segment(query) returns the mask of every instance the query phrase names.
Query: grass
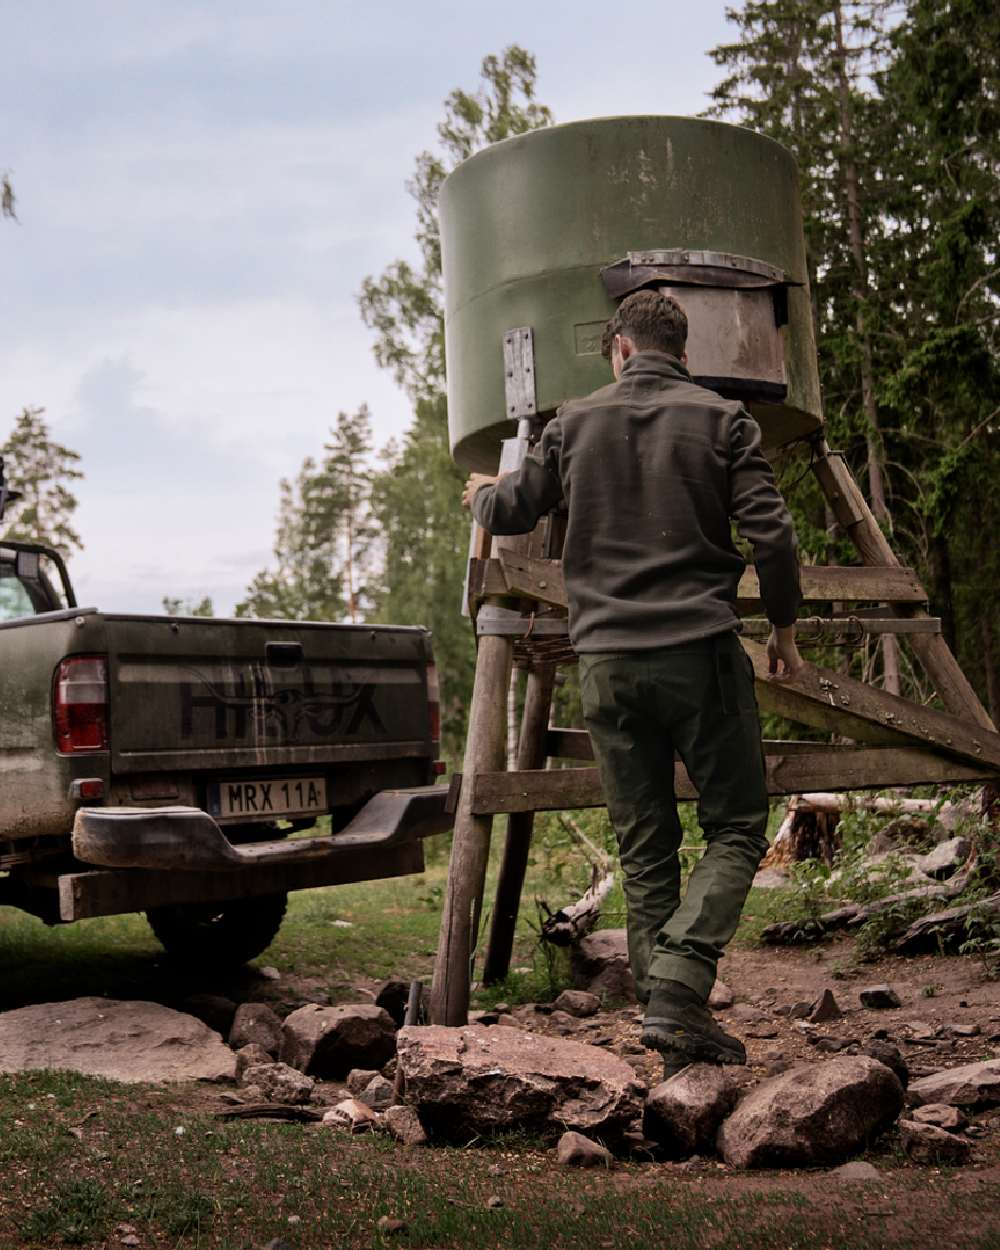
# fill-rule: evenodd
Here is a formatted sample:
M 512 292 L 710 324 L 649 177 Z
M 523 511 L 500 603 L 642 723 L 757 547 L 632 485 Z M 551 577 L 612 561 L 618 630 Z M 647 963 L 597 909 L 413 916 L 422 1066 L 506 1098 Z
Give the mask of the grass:
M 223 1124 L 185 1107 L 180 1094 L 56 1073 L 0 1077 L 0 1246 L 30 1250 L 66 1245 L 98 1246 L 119 1241 L 118 1224 L 132 1225 L 143 1247 L 249 1247 L 280 1237 L 297 1247 L 445 1247 L 502 1246 L 511 1250 L 549 1250 L 582 1245 L 597 1250 L 638 1242 L 680 1250 L 744 1247 L 748 1250 L 859 1250 L 863 1247 L 930 1245 L 962 1216 L 970 1247 L 1000 1247 L 995 1235 L 970 1227 L 969 1191 L 924 1173 L 886 1170 L 878 1186 L 880 1200 L 892 1188 L 897 1215 L 873 1228 L 864 1211 L 875 1195 L 869 1190 L 817 1195 L 813 1179 L 730 1176 L 711 1166 L 691 1172 L 673 1165 L 625 1165 L 610 1173 L 560 1173 L 544 1152 L 519 1142 L 494 1142 L 490 1149 L 407 1150 L 381 1138 L 352 1138 L 324 1128 L 262 1123 Z M 973 1200 L 986 1221 L 1000 1198 L 1000 1185 L 982 1176 Z M 407 1222 L 402 1233 L 383 1237 L 376 1224 L 383 1214 Z M 919 1187 L 930 1201 L 919 1215 L 905 1196 Z

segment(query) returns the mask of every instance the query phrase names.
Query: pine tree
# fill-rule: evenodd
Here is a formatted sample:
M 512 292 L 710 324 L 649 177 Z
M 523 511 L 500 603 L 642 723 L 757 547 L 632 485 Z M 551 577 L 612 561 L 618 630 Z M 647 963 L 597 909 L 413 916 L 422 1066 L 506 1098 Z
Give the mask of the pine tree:
M 70 484 L 82 478 L 79 454 L 52 440 L 43 409 L 25 407 L 16 419 L 13 431 L 0 449 L 10 487 L 21 492 L 21 499 L 8 506 L 1 538 L 42 543 L 58 550 L 65 558 L 84 545 L 71 524 L 78 502 Z
M 876 258 L 892 305 L 892 339 L 897 355 L 892 368 L 883 372 L 879 393 L 893 427 L 889 437 L 896 469 L 907 485 L 900 495 L 899 514 L 914 561 L 928 574 L 932 598 L 947 637 L 968 673 L 986 698 L 995 721 L 1000 715 L 1000 643 L 995 622 L 1000 601 L 1000 560 L 995 539 L 1000 520 L 995 484 L 1000 473 L 1000 286 L 997 250 L 1000 222 L 1000 11 L 984 0 L 911 0 L 906 19 L 893 34 L 891 63 L 881 78 L 881 174 L 888 227 L 885 245 Z
M 339 413 L 321 462 L 306 458 L 294 483 L 282 480 L 274 567 L 257 574 L 244 599 L 236 608 L 236 616 L 339 621 L 345 618 L 354 621 L 370 607 L 369 578 L 376 534 L 370 510 L 372 441 L 370 415 L 365 404 L 354 414 Z
M 162 601 L 163 609 L 165 614 L 172 617 L 191 617 L 214 618 L 215 614 L 212 598 L 205 595 L 200 601 L 181 597 L 163 596 Z

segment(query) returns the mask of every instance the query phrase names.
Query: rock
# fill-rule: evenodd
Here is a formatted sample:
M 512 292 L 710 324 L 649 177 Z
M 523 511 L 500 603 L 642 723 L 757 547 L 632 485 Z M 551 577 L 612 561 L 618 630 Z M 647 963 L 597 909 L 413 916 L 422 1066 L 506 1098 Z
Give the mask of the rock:
M 251 1043 L 236 1051 L 236 1077 L 239 1081 L 247 1069 L 254 1066 L 268 1064 L 273 1062 L 273 1057 L 261 1047 L 255 1043 Z
M 355 1067 L 380 1068 L 395 1054 L 395 1027 L 391 1016 L 382 1008 L 372 1004 L 326 1007 L 309 1004 L 291 1013 L 284 1022 L 279 1056 L 282 1061 L 312 1075 L 340 1080 Z
M 401 1027 L 404 1021 L 409 995 L 409 983 L 398 979 L 384 981 L 378 990 L 374 1001 L 375 1005 L 387 1011 L 397 1026 Z
M 859 997 L 862 1007 L 878 1010 L 883 1009 L 893 1009 L 901 1007 L 901 1001 L 895 990 L 886 983 L 863 988 L 859 993 Z
M 379 1118 L 375 1112 L 360 1100 L 352 1098 L 341 1101 L 325 1113 L 321 1122 L 325 1125 L 349 1129 L 353 1133 L 361 1133 L 370 1131 L 377 1125 Z
M 315 1085 L 313 1079 L 283 1063 L 268 1062 L 247 1068 L 243 1074 L 243 1083 L 247 1086 L 256 1086 L 261 1092 L 265 1101 L 295 1105 L 303 1105 L 309 1102 Z
M 282 1022 L 272 1008 L 265 1003 L 249 1002 L 240 1005 L 237 1010 L 229 1034 L 229 1045 L 236 1050 L 250 1044 L 257 1044 L 272 1057 L 279 1054 L 282 1032 Z
M 274 982 L 280 981 L 281 975 L 278 969 L 272 966 L 263 966 L 256 970 L 262 979 Z
M 502 1209 L 505 1205 L 504 1199 L 497 1195 L 492 1195 L 487 1200 L 486 1205 L 488 1209 Z
M 880 1174 L 877 1168 L 865 1161 L 855 1160 L 844 1164 L 828 1173 L 831 1179 L 847 1182 L 866 1182 L 880 1179 Z
M 567 1131 L 560 1137 L 556 1150 L 556 1160 L 559 1165 L 584 1168 L 599 1167 L 609 1169 L 614 1166 L 614 1157 L 604 1146 L 577 1132 Z
M 409 1146 L 422 1146 L 428 1144 L 428 1138 L 415 1107 L 396 1104 L 386 1109 L 382 1121 L 387 1132 L 400 1143 Z
M 918 867 L 925 875 L 938 879 L 945 879 L 951 876 L 967 861 L 972 850 L 972 844 L 967 838 L 955 837 L 938 844 L 930 853 L 918 859 Z
M 971 1144 L 966 1140 L 935 1126 L 909 1119 L 899 1121 L 900 1140 L 903 1151 L 915 1162 L 925 1164 L 961 1164 L 967 1161 L 971 1152 Z
M 0 1014 L 0 1073 L 40 1069 L 64 1069 L 124 1082 L 162 1083 L 187 1080 L 234 1081 L 237 1058 L 218 1034 L 197 1018 L 151 1002 L 114 1000 L 100 997 L 82 997 L 74 1000 L 29 1006 Z
M 489 1010 L 473 1010 L 468 1013 L 468 1023 L 487 1025 L 496 1025 L 499 1021 L 499 1015 L 495 1011 Z
M 816 1023 L 824 1023 L 841 1018 L 843 1014 L 832 991 L 825 988 L 818 998 L 812 1004 L 808 1017 L 809 1021 Z
M 790 879 L 787 874 L 779 870 L 771 868 L 764 868 L 757 871 L 751 886 L 758 889 L 780 889 L 788 887 Z
M 769 1015 L 758 1008 L 749 1004 L 740 1003 L 734 1005 L 730 1012 L 730 1017 L 733 1021 L 743 1024 L 762 1024 L 769 1023 L 771 1019 Z
M 360 1097 L 365 1089 L 373 1080 L 381 1075 L 379 1071 L 371 1069 L 352 1069 L 347 1075 L 345 1085 L 350 1095 Z
M 891 1069 L 899 1080 L 904 1090 L 908 1087 L 910 1076 L 909 1068 L 900 1051 L 896 1046 L 884 1041 L 874 1040 L 867 1043 L 863 1049 L 863 1053 L 875 1059 Z
M 800 1000 L 791 1005 L 788 1011 L 789 1018 L 795 1020 L 806 1020 L 809 1016 L 814 1006 L 813 1002 L 809 1001 Z
M 549 1017 L 549 1025 L 561 1034 L 568 1035 L 576 1033 L 578 1029 L 578 1022 L 576 1018 L 561 1010 L 554 1010 Z
M 502 1027 L 519 1027 L 519 1022 L 514 1016 L 509 1013 L 501 1013 L 497 1018 L 496 1025 Z
M 727 1164 L 741 1168 L 828 1165 L 848 1159 L 894 1122 L 904 1103 L 903 1089 L 892 1070 L 868 1056 L 839 1056 L 824 1063 L 803 1064 L 768 1080 L 749 1093 L 722 1125 L 718 1137 L 718 1148 Z
M 230 998 L 220 995 L 206 993 L 192 995 L 184 999 L 179 1006 L 180 1010 L 194 1016 L 223 1037 L 228 1036 L 238 1005 Z
M 717 979 L 709 996 L 708 1003 L 709 1008 L 715 1011 L 724 1011 L 733 1006 L 734 1001 L 734 994 L 730 987 L 724 982 Z
M 971 1024 L 949 1024 L 946 1028 L 947 1033 L 953 1037 L 958 1038 L 971 1038 L 981 1035 L 982 1030 L 978 1024 L 973 1023 Z
M 644 1088 L 627 1062 L 594 1046 L 512 1028 L 420 1026 L 402 1029 L 398 1037 L 398 1062 L 404 1074 L 406 1102 L 417 1107 L 425 1127 L 446 1137 L 485 1135 L 513 1127 L 544 1131 L 569 1130 L 615 1138 L 640 1114 Z
M 577 988 L 586 989 L 603 998 L 635 1001 L 635 987 L 629 962 L 625 929 L 597 930 L 586 936 L 571 948 L 571 974 Z
M 383 1235 L 395 1235 L 405 1231 L 408 1226 L 404 1220 L 383 1215 L 377 1222 L 377 1230 Z
M 600 1010 L 601 1002 L 598 996 L 586 991 L 569 989 L 563 991 L 555 1000 L 553 1004 L 554 1009 L 560 1011 L 577 1018 L 587 1018 L 595 1015 Z
M 650 1091 L 645 1104 L 642 1127 L 644 1135 L 660 1144 L 669 1159 L 684 1159 L 694 1154 L 711 1152 L 720 1124 L 733 1109 L 739 1096 L 739 1088 L 725 1068 L 707 1064 L 691 1064 Z
M 393 1082 L 378 1074 L 365 1086 L 360 1095 L 361 1100 L 376 1111 L 384 1111 L 395 1102 Z
M 966 1127 L 968 1120 L 958 1108 L 950 1105 L 930 1103 L 914 1108 L 909 1118 L 921 1124 L 928 1124 L 949 1132 L 958 1132 Z
M 909 1091 L 910 1098 L 914 1105 L 941 1103 L 969 1109 L 983 1109 L 1000 1105 L 1000 1057 L 945 1070 L 912 1082 Z

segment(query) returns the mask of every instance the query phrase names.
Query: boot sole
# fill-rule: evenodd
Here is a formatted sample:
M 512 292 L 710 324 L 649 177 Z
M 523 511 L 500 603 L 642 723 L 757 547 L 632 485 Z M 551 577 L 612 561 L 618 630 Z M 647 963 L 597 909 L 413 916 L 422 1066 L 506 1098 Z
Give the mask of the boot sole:
M 683 1029 L 671 1028 L 666 1021 L 660 1026 L 655 1020 L 646 1020 L 640 1039 L 644 1047 L 665 1055 L 676 1055 L 684 1058 L 687 1063 L 706 1062 L 724 1065 L 745 1065 L 747 1060 L 745 1049 L 738 1043 L 734 1046 L 728 1047 L 702 1036 L 695 1035 Z

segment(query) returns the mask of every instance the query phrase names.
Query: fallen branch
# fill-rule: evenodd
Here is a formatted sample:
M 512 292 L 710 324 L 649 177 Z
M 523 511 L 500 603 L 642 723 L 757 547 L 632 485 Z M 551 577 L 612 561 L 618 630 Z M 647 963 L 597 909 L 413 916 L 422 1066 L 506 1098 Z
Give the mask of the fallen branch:
M 578 942 L 594 929 L 599 918 L 602 903 L 614 885 L 614 873 L 610 871 L 598 879 L 596 865 L 591 886 L 578 901 L 553 913 L 542 899 L 538 901 L 548 914 L 548 918 L 541 924 L 542 939 L 558 946 L 569 946 Z
M 222 1120 L 247 1119 L 268 1119 L 309 1123 L 322 1122 L 322 1113 L 306 1106 L 266 1102 L 262 1103 L 250 1103 L 225 1108 L 215 1113 L 215 1118 Z
M 975 852 L 961 869 L 948 881 L 938 885 L 920 886 L 911 890 L 896 893 L 868 904 L 849 904 L 830 911 L 812 920 L 779 922 L 765 927 L 760 939 L 767 944 L 792 944 L 820 940 L 830 932 L 847 928 L 858 928 L 869 920 L 898 906 L 916 902 L 941 902 L 958 897 L 968 886 L 976 865 L 976 856 Z
M 1000 915 L 1000 892 L 974 903 L 961 905 L 925 916 L 912 923 L 892 945 L 892 951 L 899 953 L 907 953 L 922 948 L 929 943 L 936 945 L 964 935 L 967 918 L 974 913 L 985 915 Z

